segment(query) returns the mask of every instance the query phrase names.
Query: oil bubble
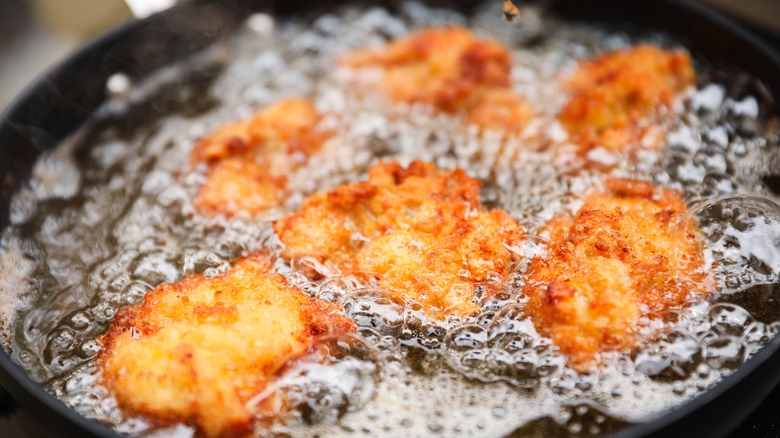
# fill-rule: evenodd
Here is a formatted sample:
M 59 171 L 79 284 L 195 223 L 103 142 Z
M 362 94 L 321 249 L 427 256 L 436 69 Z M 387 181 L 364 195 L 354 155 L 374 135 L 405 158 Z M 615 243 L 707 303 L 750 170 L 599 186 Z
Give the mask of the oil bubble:
M 633 355 L 635 366 L 638 371 L 654 379 L 669 380 L 685 379 L 694 371 L 701 362 L 701 348 L 697 339 L 682 331 L 673 330 L 668 332 L 663 332 L 655 335 Z
M 374 350 L 357 337 L 346 337 L 330 340 L 314 348 L 304 356 L 287 364 L 280 373 L 278 378 L 246 404 L 251 410 L 257 412 L 257 421 L 267 426 L 279 420 L 288 424 L 299 425 L 327 423 L 332 425 L 348 412 L 360 409 L 373 398 L 380 373 L 379 362 Z
M 737 293 L 754 285 L 774 283 L 778 280 L 780 272 L 780 206 L 768 197 L 750 196 L 725 196 L 702 202 L 691 210 L 691 214 L 697 218 L 706 241 L 705 256 L 723 293 Z

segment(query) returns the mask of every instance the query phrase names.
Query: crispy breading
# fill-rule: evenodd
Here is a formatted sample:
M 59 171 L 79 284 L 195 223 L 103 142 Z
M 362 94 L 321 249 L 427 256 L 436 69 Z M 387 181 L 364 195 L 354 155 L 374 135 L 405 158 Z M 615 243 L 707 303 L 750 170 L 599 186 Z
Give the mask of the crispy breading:
M 573 75 L 566 84 L 571 93 L 571 98 L 559 114 L 559 119 L 583 153 L 594 147 L 600 146 L 612 151 L 623 149 L 626 145 L 641 139 L 646 128 L 639 122 L 654 115 L 661 106 L 670 106 L 676 95 L 695 82 L 695 73 L 690 56 L 687 52 L 679 50 L 665 50 L 649 44 L 644 44 L 635 47 L 609 52 L 594 59 L 582 61 Z
M 125 412 L 142 416 L 159 425 L 182 423 L 193 425 L 201 436 L 243 436 L 251 433 L 253 416 L 244 403 L 260 392 L 288 360 L 302 354 L 324 338 L 354 331 L 354 323 L 341 313 L 338 306 L 309 298 L 280 275 L 270 273 L 272 259 L 261 253 L 238 261 L 230 271 L 212 278 L 193 276 L 178 283 L 163 284 L 148 293 L 140 305 L 122 308 L 117 314 L 108 332 L 99 338 L 103 347 L 97 362 L 104 382 Z
M 462 27 L 449 26 L 440 28 L 427 28 L 393 42 L 381 50 L 362 50 L 349 54 L 343 61 L 348 65 L 354 67 L 379 66 L 385 69 L 384 85 L 390 96 L 399 101 L 427 103 L 445 112 L 455 112 L 469 107 L 475 103 L 486 90 L 498 87 L 508 87 L 511 67 L 510 53 L 496 41 L 476 38 L 469 30 Z
M 287 260 L 311 257 L 344 273 L 374 275 L 379 276 L 379 286 L 407 300 L 415 300 L 424 306 L 426 313 L 434 317 L 472 314 L 476 309 L 474 284 L 487 281 L 492 276 L 504 277 L 517 254 L 509 249 L 519 244 L 524 234 L 520 226 L 502 210 L 485 210 L 479 199 L 480 182 L 470 177 L 462 170 L 439 170 L 429 163 L 414 161 L 406 169 L 396 162 L 380 163 L 370 168 L 368 181 L 347 184 L 314 195 L 305 200 L 300 210 L 292 213 L 273 225 L 285 248 L 283 254 Z
M 344 64 L 353 68 L 376 67 L 383 69 L 384 73 L 382 85 L 386 93 L 394 100 L 407 103 L 425 103 L 447 113 L 469 112 L 477 110 L 478 114 L 470 114 L 468 120 L 484 128 L 498 128 L 513 127 L 508 132 L 515 132 L 530 119 L 530 111 L 518 96 L 512 94 L 510 90 L 511 54 L 499 42 L 489 39 L 479 39 L 466 28 L 455 26 L 437 28 L 427 28 L 393 42 L 381 50 L 365 49 L 348 54 L 343 60 Z M 494 96 L 493 104 L 509 105 L 503 110 L 487 113 L 488 103 L 482 102 L 485 96 L 499 90 L 500 94 Z M 496 120 L 497 112 L 502 112 L 500 119 Z M 510 120 L 511 115 L 518 119 Z
M 485 94 L 470 110 L 468 116 L 469 122 L 485 129 L 493 129 L 516 134 L 521 132 L 532 118 L 534 114 L 530 106 L 521 99 L 514 93 L 508 90 L 493 90 Z
M 195 202 L 200 211 L 230 214 L 235 214 L 242 211 L 254 214 L 279 205 L 285 197 L 287 176 L 306 162 L 310 156 L 319 150 L 330 134 L 318 131 L 317 126 L 321 118 L 311 101 L 303 99 L 289 99 L 272 105 L 254 115 L 250 120 L 225 125 L 199 141 L 192 152 L 192 164 L 205 163 L 210 167 L 206 181 L 200 189 Z
M 702 242 L 695 222 L 687 216 L 687 208 L 678 193 L 644 182 L 614 179 L 607 179 L 608 192 L 589 195 L 575 217 L 558 217 L 548 222 L 549 244 L 546 255 L 534 258 L 527 272 L 523 293 L 528 299 L 526 309 L 540 332 L 550 336 L 576 369 L 585 370 L 593 364 L 597 353 L 608 350 L 630 348 L 635 341 L 635 328 L 641 315 L 651 313 L 662 318 L 670 308 L 683 304 L 691 295 L 707 293 L 707 276 L 703 270 Z

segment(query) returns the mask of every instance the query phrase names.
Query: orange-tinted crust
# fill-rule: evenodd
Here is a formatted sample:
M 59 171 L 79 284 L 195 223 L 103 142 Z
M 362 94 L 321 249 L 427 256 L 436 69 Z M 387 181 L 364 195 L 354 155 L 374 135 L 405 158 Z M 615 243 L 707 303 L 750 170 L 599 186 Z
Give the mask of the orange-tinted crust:
M 244 404 L 260 392 L 289 359 L 301 354 L 324 338 L 354 331 L 354 323 L 341 313 L 337 306 L 307 297 L 280 275 L 270 273 L 271 261 L 267 256 L 259 254 L 242 259 L 228 272 L 212 278 L 193 276 L 178 283 L 161 285 L 147 294 L 142 304 L 121 309 L 117 314 L 108 332 L 98 339 L 103 347 L 97 362 L 105 385 L 116 398 L 121 408 L 127 413 L 142 416 L 159 425 L 188 424 L 195 426 L 200 436 L 246 436 L 252 432 L 252 414 Z
M 495 40 L 478 38 L 467 29 L 455 26 L 437 28 L 427 28 L 391 43 L 382 50 L 365 49 L 348 54 L 343 60 L 344 64 L 353 68 L 380 67 L 384 72 L 382 85 L 386 93 L 394 100 L 407 103 L 425 103 L 447 113 L 471 112 L 479 107 L 478 114 L 470 115 L 468 119 L 484 128 L 503 128 L 511 126 L 510 132 L 518 132 L 530 117 L 530 111 L 520 99 L 509 91 L 511 66 L 511 56 L 507 49 Z M 486 96 L 500 89 L 502 99 L 494 98 L 492 105 L 508 105 L 501 115 L 487 114 L 486 105 L 482 101 Z M 508 116 L 519 117 L 510 122 Z M 515 110 L 522 105 L 523 111 Z
M 202 139 L 196 144 L 191 157 L 193 164 L 206 163 L 209 167 L 208 175 L 195 200 L 196 205 L 200 211 L 230 214 L 235 214 L 242 211 L 254 214 L 279 205 L 285 197 L 287 176 L 306 162 L 310 156 L 319 150 L 329 134 L 317 130 L 320 117 L 310 100 L 292 99 L 279 102 L 255 114 L 250 120 L 225 125 Z
M 475 105 L 471 108 L 468 114 L 468 121 L 485 129 L 499 130 L 509 133 L 517 134 L 521 132 L 529 121 L 533 118 L 534 114 L 530 106 L 521 99 L 514 93 L 508 90 L 494 90 L 485 94 L 483 98 Z
M 406 169 L 396 162 L 380 163 L 370 168 L 368 181 L 349 184 L 316 194 L 305 200 L 300 210 L 292 213 L 273 225 L 285 247 L 283 255 L 287 260 L 310 257 L 346 273 L 379 275 L 379 285 L 406 299 L 412 299 L 422 304 L 429 315 L 436 317 L 472 314 L 476 309 L 474 284 L 486 281 L 491 273 L 504 277 L 516 255 L 507 247 L 518 245 L 524 234 L 521 227 L 502 210 L 484 210 L 479 199 L 480 183 L 461 170 L 439 170 L 429 163 L 414 161 Z
M 582 61 L 573 76 L 566 83 L 572 96 L 559 115 L 559 119 L 583 153 L 594 147 L 601 146 L 612 151 L 620 150 L 641 138 L 645 129 L 639 122 L 643 119 L 653 115 L 661 106 L 669 106 L 677 94 L 695 82 L 695 73 L 690 56 L 687 52 L 666 50 L 647 44 L 611 52 L 590 60 Z
M 546 226 L 550 239 L 547 254 L 533 260 L 526 274 L 526 285 L 522 291 L 528 299 L 526 309 L 540 332 L 550 336 L 576 369 L 586 370 L 593 364 L 597 353 L 608 350 L 630 348 L 635 342 L 635 328 L 641 315 L 648 313 L 663 317 L 669 308 L 681 305 L 692 295 L 707 293 L 707 277 L 703 270 L 702 246 L 697 226 L 687 215 L 686 205 L 676 192 L 655 187 L 651 183 L 616 179 L 607 179 L 608 193 L 591 194 L 574 218 L 562 217 L 554 218 Z

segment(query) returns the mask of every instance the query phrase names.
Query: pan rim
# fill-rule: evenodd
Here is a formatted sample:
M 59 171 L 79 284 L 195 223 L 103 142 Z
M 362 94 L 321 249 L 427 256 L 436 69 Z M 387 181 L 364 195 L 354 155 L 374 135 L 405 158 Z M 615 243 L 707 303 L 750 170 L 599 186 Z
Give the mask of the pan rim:
M 36 408 L 44 407 L 70 424 L 65 432 L 80 430 L 80 437 L 85 432 L 93 436 L 108 437 L 121 436 L 118 432 L 99 422 L 80 415 L 33 380 L 11 357 L 5 349 L 0 348 L 0 383 L 20 405 L 22 411 L 37 404 Z M 643 436 L 657 432 L 697 411 L 733 388 L 760 367 L 765 365 L 780 352 L 780 334 L 778 334 L 736 370 L 720 380 L 714 385 L 673 410 L 663 412 L 643 423 L 634 425 L 618 432 L 613 436 L 622 437 Z M 131 20 L 109 31 L 69 54 L 62 60 L 39 75 L 18 95 L 0 116 L 0 139 L 5 130 L 14 130 L 11 124 L 14 114 L 21 112 L 42 85 L 62 71 L 77 65 L 80 59 L 101 48 L 115 44 L 130 32 L 141 28 L 147 23 L 189 7 L 193 4 L 208 3 L 210 0 L 197 0 L 187 3 L 181 3 L 168 10 L 141 20 Z M 673 7 L 686 9 L 699 17 L 731 32 L 740 43 L 754 48 L 780 72 L 780 55 L 757 36 L 736 22 L 709 8 L 686 0 L 654 0 L 655 3 L 664 3 Z M 767 395 L 780 381 L 780 373 L 766 389 Z M 774 113 L 778 112 L 778 103 L 776 99 Z M 776 94 L 780 94 L 780 90 L 773 90 Z

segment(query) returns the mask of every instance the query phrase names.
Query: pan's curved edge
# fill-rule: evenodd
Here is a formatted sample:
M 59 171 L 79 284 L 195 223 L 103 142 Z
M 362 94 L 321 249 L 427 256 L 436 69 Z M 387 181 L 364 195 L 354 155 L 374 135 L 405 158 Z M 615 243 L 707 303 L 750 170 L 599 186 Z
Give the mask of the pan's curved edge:
M 552 7 L 572 19 L 603 20 L 626 20 L 664 31 L 676 38 L 692 43 L 692 49 L 703 54 L 705 58 L 718 60 L 719 66 L 734 67 L 747 71 L 762 81 L 774 95 L 772 113 L 780 118 L 780 54 L 751 32 L 732 20 L 709 8 L 688 0 L 651 0 L 633 3 L 626 9 L 624 0 L 555 0 Z M 685 436 L 702 436 L 715 437 L 724 436 L 753 412 L 780 382 L 780 334 L 773 339 L 731 374 L 725 377 L 707 390 L 681 406 L 660 414 L 647 422 L 631 426 L 613 435 L 617 438 L 652 436 L 664 437 Z
M 230 1 L 190 0 L 142 20 L 133 20 L 110 31 L 77 50 L 34 80 L 16 98 L 0 117 L 0 153 L 13 159 L 0 161 L 0 230 L 8 226 L 8 206 L 12 192 L 27 175 L 19 172 L 20 168 L 29 169 L 32 162 L 40 152 L 56 146 L 91 118 L 108 97 L 106 82 L 114 73 L 122 73 L 134 82 L 140 82 L 149 75 L 169 65 L 203 50 L 231 32 L 246 18 L 247 12 L 271 4 L 271 0 L 236 0 Z
M 754 405 L 729 406 L 744 413 L 743 418 L 757 406 L 780 380 L 780 374 L 774 370 L 780 369 L 780 335 L 759 351 L 737 370 L 700 396 L 688 403 L 647 423 L 637 425 L 618 433 L 617 437 L 631 437 L 655 434 L 666 436 L 694 433 L 698 435 L 721 435 L 726 433 L 717 418 L 708 415 L 704 423 L 684 422 L 706 405 L 717 399 L 725 400 L 735 389 L 753 393 Z M 31 412 L 52 411 L 57 418 L 46 418 L 46 429 L 56 431 L 57 436 L 77 436 L 118 437 L 117 433 L 104 425 L 81 416 L 45 390 L 35 382 L 0 348 L 0 382 L 23 408 Z M 54 83 L 62 72 L 84 62 L 96 51 L 109 51 L 118 46 L 128 33 L 139 32 L 156 21 L 161 22 L 165 16 L 207 2 L 198 1 L 188 4 L 181 4 L 161 14 L 139 21 L 130 22 L 99 38 L 76 52 L 60 64 L 51 69 L 23 92 L 0 118 L 0 154 L 6 154 L 5 148 L 11 149 L 13 140 L 19 136 L 18 127 L 12 124 L 23 118 L 24 106 L 33 100 L 49 97 L 57 91 L 51 88 L 45 96 L 40 89 L 42 84 Z M 683 0 L 655 0 L 655 3 L 663 3 L 673 8 L 679 8 L 706 20 L 712 25 L 728 30 L 735 38 L 758 52 L 759 56 L 768 63 L 765 69 L 780 72 L 780 57 L 757 37 L 732 21 L 707 8 Z M 10 196 L 23 174 L 9 180 L 8 175 L 18 166 L 28 167 L 40 151 L 41 144 L 29 138 L 17 147 L 21 155 L 8 162 L 0 164 L 0 230 L 7 226 L 8 214 L 7 208 Z M 771 78 L 761 77 L 776 94 L 780 94 L 780 75 L 776 75 L 773 83 Z M 95 108 L 79 107 L 82 123 L 71 125 L 74 129 L 83 123 Z M 761 379 L 757 371 L 767 369 L 775 371 L 771 380 Z M 594 5 L 594 1 L 574 0 L 559 0 L 555 3 L 570 3 L 578 1 Z M 94 103 L 102 103 L 104 96 L 100 95 Z M 741 387 L 737 383 L 752 383 Z M 239 12 L 235 18 L 244 18 Z M 774 105 L 777 113 L 778 100 Z
M 114 438 L 120 436 L 117 432 L 105 425 L 82 416 L 51 394 L 44 390 L 42 386 L 35 382 L 2 351 L 0 355 L 0 383 L 19 407 L 29 416 L 37 432 L 48 436 L 73 437 L 87 437 Z M 45 419 L 40 419 L 29 414 L 34 413 L 42 413 L 46 415 Z
M 772 340 L 744 363 L 733 373 L 723 378 L 712 387 L 683 405 L 646 422 L 632 426 L 613 435 L 614 438 L 622 438 L 652 436 L 665 437 L 688 436 L 700 436 L 713 437 L 724 436 L 750 415 L 780 382 L 780 336 L 776 336 Z
M 164 67 L 170 60 L 164 57 L 166 49 L 181 57 L 192 54 L 209 46 L 232 32 L 246 17 L 248 0 L 216 3 L 203 0 L 194 0 L 141 20 L 132 20 L 104 34 L 67 56 L 63 61 L 47 70 L 22 91 L 0 117 L 0 154 L 11 159 L 0 161 L 0 231 L 9 224 L 9 205 L 12 194 L 29 175 L 32 164 L 40 153 L 57 145 L 86 124 L 106 100 L 106 80 L 115 73 L 129 74 L 140 79 Z M 15 363 L 4 349 L 0 348 L 0 384 L 24 413 L 26 422 L 33 427 L 33 432 L 42 436 L 73 437 L 117 437 L 122 436 L 106 425 L 82 416 L 47 391 L 30 377 Z M 200 21 L 197 25 L 207 28 L 199 40 L 182 47 L 181 40 L 190 25 L 182 16 L 205 15 L 219 19 L 218 23 Z M 133 43 L 146 41 L 155 39 L 160 55 L 156 62 L 135 63 Z M 67 86 L 73 83 L 83 84 L 83 92 L 78 95 L 68 96 Z
M 702 55 L 706 59 L 718 61 L 716 67 L 735 67 L 750 73 L 768 86 L 776 95 L 780 95 L 780 54 L 756 35 L 715 10 L 689 0 L 649 0 L 630 2 L 623 0 L 549 0 L 556 12 L 569 19 L 593 22 L 608 22 L 623 21 L 666 32 L 684 43 L 689 42 L 693 43 L 693 51 Z M 780 116 L 780 101 L 775 99 L 773 109 L 774 113 Z
M 18 172 L 23 168 L 28 169 L 41 150 L 42 145 L 33 138 L 19 138 L 22 134 L 18 132 L 19 127 L 16 121 L 20 119 L 28 103 L 41 97 L 41 84 L 50 83 L 62 70 L 71 70 L 94 51 L 105 51 L 116 46 L 126 33 L 136 31 L 142 28 L 144 21 L 132 20 L 99 37 L 65 58 L 61 63 L 52 67 L 24 89 L 0 117 L 0 153 L 11 158 L 0 165 L 0 173 L 3 177 L 0 188 L 0 231 L 8 225 L 8 209 L 11 195 L 27 172 Z M 52 431 L 65 436 L 119 437 L 117 433 L 106 426 L 83 417 L 45 390 L 28 376 L 10 357 L 4 349 L 0 348 L 0 383 L 17 407 L 23 410 L 37 413 L 46 411 L 54 414 L 54 418 L 46 418 L 43 430 Z

